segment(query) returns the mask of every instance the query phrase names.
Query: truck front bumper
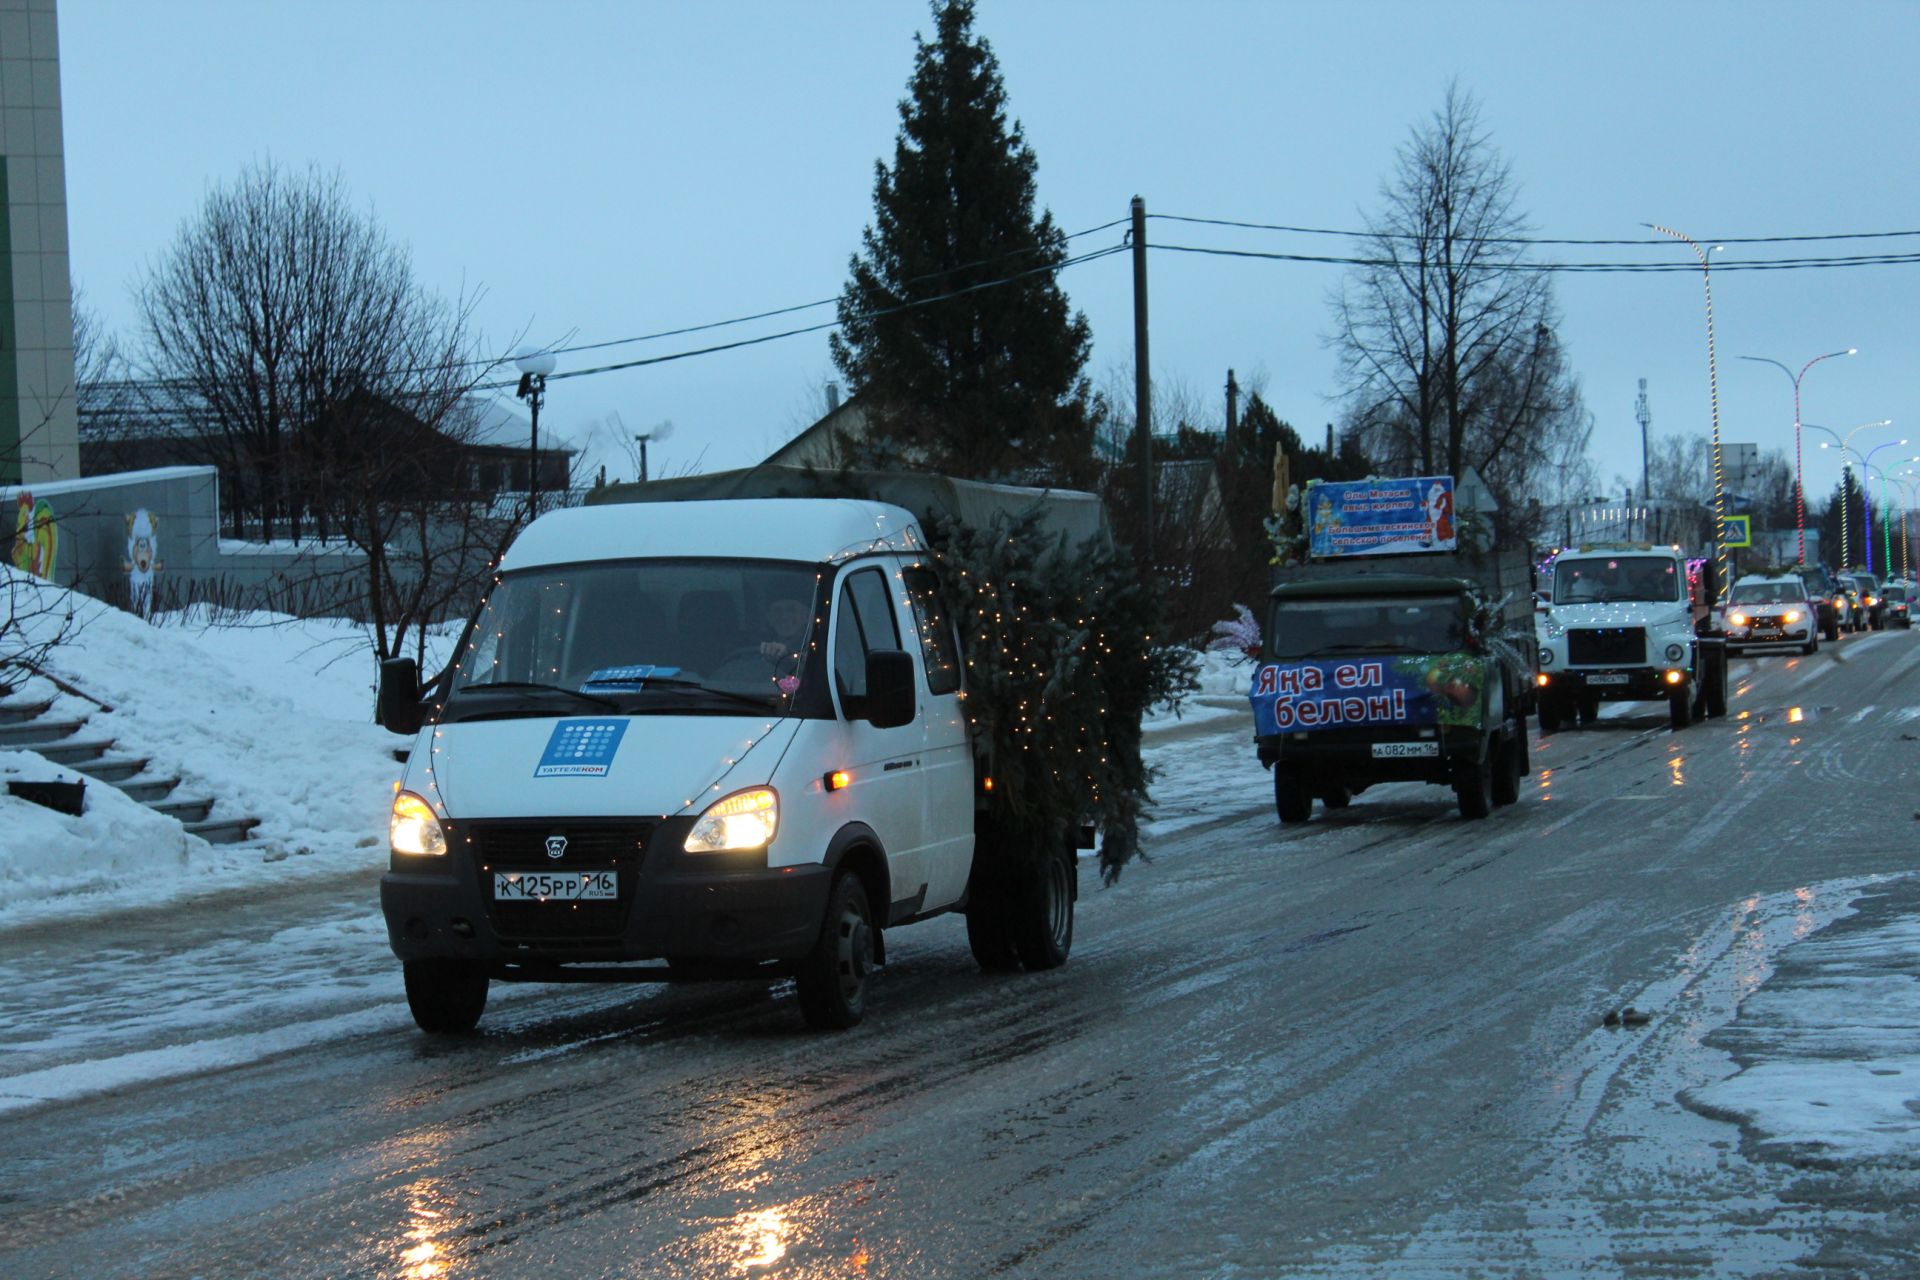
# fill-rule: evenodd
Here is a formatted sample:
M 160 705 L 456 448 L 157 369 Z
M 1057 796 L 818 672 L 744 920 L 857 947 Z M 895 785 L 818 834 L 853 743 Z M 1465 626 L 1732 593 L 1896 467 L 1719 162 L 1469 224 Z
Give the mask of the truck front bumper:
M 1616 669 L 1594 668 L 1543 672 L 1537 688 L 1540 696 L 1594 697 L 1603 700 L 1647 700 L 1668 698 L 1677 691 L 1692 689 L 1692 673 L 1683 668 L 1671 667 L 1641 667 Z
M 1281 766 L 1298 772 L 1312 790 L 1339 785 L 1352 790 L 1382 782 L 1407 781 L 1450 783 L 1460 772 L 1479 763 L 1485 735 L 1477 729 L 1461 728 L 1450 732 L 1442 728 L 1434 737 L 1419 738 L 1400 733 L 1353 730 L 1329 730 L 1256 737 L 1258 757 L 1265 767 Z M 1395 752 L 1432 747 L 1433 755 L 1375 755 L 1376 745 Z
M 467 843 L 455 839 L 445 856 L 399 858 L 381 882 L 381 903 L 393 952 L 403 960 L 438 958 L 467 960 L 500 966 L 534 966 L 586 962 L 604 963 L 654 959 L 757 962 L 799 959 L 814 945 L 823 918 L 833 870 L 822 864 L 767 868 L 763 854 L 686 854 L 681 847 L 691 820 L 661 822 L 637 857 L 613 867 L 622 880 L 618 899 L 598 902 L 495 902 L 493 892 L 495 865 L 482 863 Z M 579 869 L 598 869 L 589 859 Z

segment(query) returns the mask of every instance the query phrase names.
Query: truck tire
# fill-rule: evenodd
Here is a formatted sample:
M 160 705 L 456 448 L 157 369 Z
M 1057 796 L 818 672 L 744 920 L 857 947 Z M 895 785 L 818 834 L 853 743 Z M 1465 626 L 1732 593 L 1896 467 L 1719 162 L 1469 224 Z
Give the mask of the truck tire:
M 1838 643 L 1840 636 L 1837 613 L 1835 617 L 1826 622 L 1823 627 L 1824 638 L 1827 643 Z
M 1478 761 L 1469 765 L 1455 777 L 1454 784 L 1459 810 L 1463 819 L 1478 820 L 1489 816 L 1494 806 L 1494 778 L 1499 745 L 1495 743 L 1487 743 Z
M 1491 782 L 1491 798 L 1493 806 L 1500 807 L 1512 805 L 1519 799 L 1521 780 L 1525 767 L 1524 726 L 1516 733 L 1489 749 L 1497 752 L 1497 759 L 1493 767 Z
M 1692 721 L 1692 691 L 1683 689 L 1668 696 L 1671 726 L 1676 731 L 1688 727 Z
M 1046 857 L 1040 871 L 1016 891 L 1013 935 L 1020 960 L 1029 972 L 1055 969 L 1065 964 L 1072 946 L 1077 858 L 1070 853 Z
M 409 1008 L 419 1029 L 434 1034 L 464 1034 L 474 1029 L 486 1006 L 489 982 L 486 972 L 474 963 L 443 959 L 417 959 L 403 962 L 403 981 Z
M 1705 708 L 1707 716 L 1718 719 L 1727 716 L 1728 698 L 1728 663 L 1723 652 L 1711 656 L 1707 664 L 1705 695 Z
M 1320 798 L 1324 806 L 1330 810 L 1340 810 L 1348 808 L 1352 799 L 1352 793 L 1345 786 L 1336 786 L 1325 792 Z
M 1582 728 L 1591 727 L 1599 717 L 1600 698 L 1596 695 L 1582 695 L 1579 702 L 1579 721 Z
M 983 972 L 992 973 L 1014 972 L 1020 968 L 1020 955 L 1007 926 L 1007 910 L 1003 888 L 972 896 L 966 915 L 966 928 L 970 951 Z
M 1307 822 L 1311 815 L 1313 797 L 1301 779 L 1285 766 L 1275 764 L 1273 774 L 1276 807 L 1280 823 L 1288 825 Z
M 1563 708 L 1560 699 L 1556 696 L 1549 694 L 1540 697 L 1538 705 L 1538 719 L 1542 733 L 1556 733 L 1561 729 L 1563 721 Z
M 871 975 L 876 963 L 870 906 L 864 884 L 857 876 L 843 871 L 832 884 L 820 934 L 813 948 L 801 962 L 795 974 L 798 1000 L 807 1025 L 818 1030 L 846 1029 L 859 1024 L 864 1017 Z

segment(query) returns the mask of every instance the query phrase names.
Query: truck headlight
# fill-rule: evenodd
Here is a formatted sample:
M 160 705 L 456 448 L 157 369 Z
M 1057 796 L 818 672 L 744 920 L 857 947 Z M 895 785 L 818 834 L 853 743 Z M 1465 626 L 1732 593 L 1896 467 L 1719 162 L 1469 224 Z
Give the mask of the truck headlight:
M 1538 650 L 1538 661 L 1541 666 L 1550 666 L 1554 659 L 1554 654 L 1552 650 L 1548 648 L 1543 647 Z
M 684 841 L 684 850 L 692 853 L 735 851 L 761 848 L 772 842 L 778 826 L 778 804 L 776 792 L 769 788 L 757 788 L 728 795 L 706 808 Z
M 1669 662 L 1678 662 L 1682 660 L 1686 652 L 1685 648 L 1678 644 L 1670 644 L 1665 651 L 1666 657 Z
M 1743 627 L 1747 626 L 1750 620 L 1748 615 L 1742 612 L 1734 612 L 1728 616 L 1728 622 L 1732 625 L 1738 627 Z M 1670 647 L 1669 652 L 1670 658 L 1673 652 Z
M 442 856 L 448 851 L 445 835 L 431 806 L 420 796 L 404 791 L 395 795 L 390 816 L 390 847 L 394 853 L 415 856 Z

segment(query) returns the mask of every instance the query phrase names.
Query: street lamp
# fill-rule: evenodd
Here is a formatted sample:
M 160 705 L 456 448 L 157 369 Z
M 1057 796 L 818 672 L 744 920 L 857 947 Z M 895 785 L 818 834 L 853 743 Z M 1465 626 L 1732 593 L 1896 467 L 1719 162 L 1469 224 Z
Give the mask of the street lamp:
M 515 353 L 514 362 L 521 375 L 515 395 L 529 402 L 531 421 L 530 458 L 528 489 L 528 520 L 532 520 L 537 514 L 538 470 L 538 413 L 543 400 L 546 378 L 557 366 L 553 354 L 523 347 Z
M 1883 567 L 1890 573 L 1892 566 L 1890 539 L 1891 509 L 1887 494 L 1888 475 L 1885 471 L 1870 464 L 1871 455 L 1888 446 L 1884 444 L 1869 453 L 1863 464 L 1881 479 L 1882 487 L 1883 552 Z M 1866 535 L 1868 546 L 1868 571 L 1872 572 L 1870 516 L 1867 522 Z M 1920 454 L 1900 461 L 1909 462 L 1920 462 Z M 1906 440 L 1891 443 L 1906 444 Z
M 1794 388 L 1796 524 L 1798 543 L 1798 564 L 1805 565 L 1804 502 L 1802 478 L 1801 380 L 1814 365 L 1826 359 L 1856 354 L 1857 349 L 1850 348 L 1843 351 L 1826 353 L 1809 360 L 1796 374 L 1785 363 L 1765 357 L 1739 356 L 1740 359 L 1772 365 L 1788 375 Z
M 1893 479 L 1900 489 L 1905 500 L 1902 512 L 1902 541 L 1901 578 L 1911 581 L 1912 571 L 1910 551 L 1910 529 L 1913 510 L 1916 503 L 1916 487 L 1920 487 L 1920 471 L 1909 470 L 1895 473 Z
M 1884 419 L 1858 425 L 1848 430 L 1844 437 L 1830 429 L 1811 424 L 1804 424 L 1807 429 L 1817 430 L 1831 436 L 1843 453 L 1843 508 L 1841 526 L 1842 542 L 1840 572 L 1846 572 L 1850 565 L 1850 538 L 1852 483 L 1851 459 L 1858 454 L 1851 448 L 1850 440 L 1861 431 L 1892 425 L 1892 419 Z M 1870 557 L 1870 526 L 1862 531 L 1869 544 L 1868 553 Z M 1821 449 L 1834 447 L 1823 441 Z
M 1682 241 L 1694 250 L 1702 269 L 1705 306 L 1711 415 L 1715 526 L 1716 596 L 1728 586 L 1726 532 L 1726 497 L 1724 488 L 1713 315 L 1710 276 L 1709 253 L 1690 237 L 1676 230 L 1655 224 L 1644 224 L 1657 233 Z M 1718 252 L 1724 247 L 1716 244 L 1711 251 Z

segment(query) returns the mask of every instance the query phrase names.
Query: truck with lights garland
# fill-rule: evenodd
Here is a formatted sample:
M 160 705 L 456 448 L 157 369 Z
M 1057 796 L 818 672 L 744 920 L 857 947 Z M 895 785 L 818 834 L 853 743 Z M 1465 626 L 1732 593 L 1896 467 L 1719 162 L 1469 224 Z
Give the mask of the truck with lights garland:
M 1052 695 L 1026 672 L 1050 662 L 1060 690 L 1085 694 L 1093 669 L 1018 636 L 1077 636 L 1081 654 L 1102 638 L 1099 600 L 1046 598 L 1033 583 L 1097 577 L 1113 553 L 1097 497 L 916 476 L 838 475 L 831 482 L 863 496 L 819 497 L 820 476 L 769 467 L 599 490 L 588 506 L 541 515 L 513 541 L 447 672 L 424 689 L 413 662 L 393 659 L 382 670 L 380 722 L 415 737 L 393 803 L 381 904 L 415 1021 L 432 1033 L 471 1030 L 492 983 L 792 978 L 805 1021 L 823 1029 L 857 1024 L 893 927 L 964 911 L 972 951 L 984 970 L 1049 969 L 1065 962 L 1072 942 L 1080 847 L 1090 847 L 1103 774 L 1064 775 L 1058 762 L 1009 759 L 1008 741 L 1045 739 L 1035 708 Z M 993 583 L 957 546 L 941 554 L 928 529 L 970 530 L 976 544 L 1009 554 L 1018 535 L 1049 549 Z M 1109 689 L 1115 723 L 1140 719 L 1119 683 Z M 1102 744 L 1101 765 L 1126 756 L 1122 741 Z M 990 660 L 1020 642 L 1020 663 Z
M 1539 719 L 1544 732 L 1594 719 L 1601 701 L 1665 701 L 1673 729 L 1681 729 L 1703 717 L 1727 714 L 1727 654 L 1725 637 L 1714 626 L 1712 606 L 1717 595 L 1713 560 L 1693 560 L 1678 546 L 1620 542 L 1588 544 L 1562 551 L 1551 563 L 1551 592 L 1537 625 L 1539 649 Z
M 1342 809 L 1367 788 L 1383 782 L 1416 781 L 1452 787 L 1462 817 L 1478 819 L 1518 799 L 1522 778 L 1528 774 L 1527 723 L 1536 684 L 1531 562 L 1524 551 L 1494 553 L 1457 528 L 1451 476 L 1311 485 L 1288 500 L 1293 533 L 1275 532 L 1279 546 L 1250 694 L 1258 758 L 1272 773 L 1276 810 L 1283 825 L 1308 821 L 1316 798 L 1328 809 Z

